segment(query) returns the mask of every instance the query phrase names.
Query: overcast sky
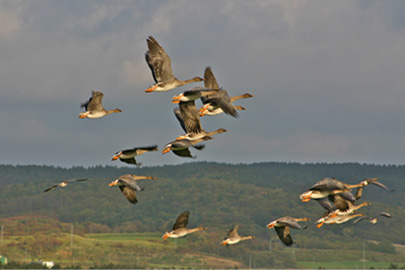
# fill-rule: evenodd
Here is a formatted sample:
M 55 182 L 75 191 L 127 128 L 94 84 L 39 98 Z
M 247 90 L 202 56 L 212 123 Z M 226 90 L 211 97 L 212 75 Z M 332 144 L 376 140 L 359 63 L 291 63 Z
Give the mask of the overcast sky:
M 234 102 L 247 108 L 236 119 L 226 115 L 206 116 L 201 121 L 204 129 L 209 131 L 225 127 L 228 131 L 207 142 L 204 151 L 191 150 L 197 161 L 212 161 L 232 163 L 248 163 L 264 161 L 317 162 L 354 162 L 380 164 L 405 164 L 405 1 L 290 1 L 286 0 L 262 1 L 35 1 L 1 0 L 0 6 L 0 164 L 39 164 L 63 166 L 123 165 L 118 161 L 109 160 L 117 150 L 158 144 L 159 150 L 183 132 L 173 114 L 172 96 L 203 83 L 190 84 L 167 92 L 151 93 L 144 92 L 154 81 L 145 60 L 146 39 L 150 34 L 161 44 L 172 60 L 173 73 L 181 80 L 203 75 L 205 67 L 210 66 L 219 84 L 232 95 L 251 93 L 256 97 Z M 78 119 L 80 104 L 88 100 L 93 89 L 104 93 L 103 105 L 107 109 L 121 108 L 124 112 L 97 119 Z M 146 166 L 183 163 L 194 160 L 177 157 L 173 153 L 149 152 L 137 158 Z

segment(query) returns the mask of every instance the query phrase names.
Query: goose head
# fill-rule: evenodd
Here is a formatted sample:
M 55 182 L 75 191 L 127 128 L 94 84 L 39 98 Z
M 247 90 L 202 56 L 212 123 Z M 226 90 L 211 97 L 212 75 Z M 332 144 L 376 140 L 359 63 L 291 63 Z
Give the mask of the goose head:
M 122 154 L 122 151 L 118 151 L 120 152 L 115 153 L 111 160 L 115 160 L 119 159 Z
M 119 179 L 117 179 L 115 180 L 109 184 L 110 188 L 112 186 L 118 185 L 119 181 Z
M 168 232 L 167 232 L 161 237 L 164 239 L 168 239 L 171 234 L 172 236 L 172 233 Z
M 162 154 L 166 154 L 168 152 L 172 149 L 172 143 L 167 144 L 164 148 L 163 147 Z
M 306 202 L 310 200 L 311 198 L 311 194 L 312 196 L 313 191 L 307 191 L 305 192 L 300 195 L 300 199 L 304 202 Z
M 273 221 L 266 225 L 267 228 L 271 228 L 275 227 L 275 226 L 277 222 L 276 220 L 274 221 Z

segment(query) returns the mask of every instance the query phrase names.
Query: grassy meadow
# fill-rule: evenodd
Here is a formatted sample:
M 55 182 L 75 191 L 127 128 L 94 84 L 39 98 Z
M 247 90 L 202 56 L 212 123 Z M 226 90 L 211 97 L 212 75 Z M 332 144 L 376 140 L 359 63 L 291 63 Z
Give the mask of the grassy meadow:
M 65 233 L 46 235 L 42 234 L 6 237 L 3 241 L 1 252 L 11 260 L 20 263 L 26 263 L 40 259 L 44 261 L 53 261 L 61 267 L 78 266 L 82 268 L 100 267 L 119 268 L 210 268 L 216 269 L 233 268 L 249 268 L 249 265 L 240 260 L 221 257 L 203 253 L 187 252 L 188 242 L 194 240 L 192 235 L 181 239 L 162 240 L 161 233 L 106 233 L 80 235 Z M 366 260 L 362 261 L 364 251 L 343 250 L 321 250 L 293 248 L 289 248 L 286 252 L 296 264 L 296 268 L 315 269 L 325 268 L 330 269 L 362 269 L 363 265 L 367 269 L 388 269 L 394 260 L 399 269 L 405 267 L 405 260 L 401 263 L 396 255 L 370 251 L 365 250 Z M 249 261 L 251 269 L 256 267 L 256 257 L 254 252 Z M 402 254 L 405 250 L 405 246 L 396 246 L 397 254 Z M 273 253 L 279 247 L 278 243 L 273 245 Z M 234 249 L 238 246 L 230 246 L 223 249 Z M 29 250 L 28 246 L 34 247 Z M 3 248 L 7 246 L 7 251 Z

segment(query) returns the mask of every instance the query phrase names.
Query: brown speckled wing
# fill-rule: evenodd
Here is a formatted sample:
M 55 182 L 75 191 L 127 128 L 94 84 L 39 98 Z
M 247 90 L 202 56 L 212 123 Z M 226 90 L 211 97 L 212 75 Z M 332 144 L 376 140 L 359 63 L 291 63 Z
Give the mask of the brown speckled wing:
M 206 88 L 215 89 L 219 89 L 219 86 L 217 82 L 215 77 L 212 72 L 211 67 L 206 67 L 204 74 L 204 87 Z
M 134 204 L 138 202 L 135 191 L 132 189 L 128 187 L 124 186 L 119 186 L 120 189 L 124 195 L 128 200 L 130 202 Z
M 291 238 L 290 230 L 288 226 L 284 226 L 286 227 L 275 227 L 275 229 L 278 235 L 280 240 L 287 246 L 291 246 L 293 243 L 292 236 Z
M 178 216 L 178 217 L 174 225 L 173 226 L 173 230 L 175 230 L 179 228 L 185 228 L 188 222 L 189 214 L 191 214 L 187 211 L 183 212 Z
M 156 83 L 173 79 L 174 75 L 173 77 L 171 66 L 171 62 L 170 58 L 165 51 L 161 45 L 150 35 L 147 40 L 148 51 L 145 55 L 146 60 L 148 65 L 152 72 L 152 75 Z
M 184 122 L 187 132 L 188 133 L 199 133 L 203 130 L 201 126 L 199 114 L 194 101 L 191 101 L 187 102 L 180 102 L 179 106 L 182 118 Z
M 104 109 L 102 105 L 103 93 L 98 91 L 93 91 L 92 93 L 92 97 L 89 101 L 88 105 L 87 106 L 88 111 L 103 111 Z

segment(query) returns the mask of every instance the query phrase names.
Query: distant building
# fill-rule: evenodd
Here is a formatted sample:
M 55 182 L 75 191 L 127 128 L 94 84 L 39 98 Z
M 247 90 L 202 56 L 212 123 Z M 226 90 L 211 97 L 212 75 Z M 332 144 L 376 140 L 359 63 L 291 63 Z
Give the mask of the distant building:
M 45 266 L 48 268 L 51 268 L 56 264 L 52 261 L 42 261 L 40 258 L 38 261 L 34 261 L 29 263 L 29 264 L 34 265 L 39 265 L 37 264 Z
M 52 261 L 42 261 L 42 264 L 48 268 L 51 268 L 56 264 Z

